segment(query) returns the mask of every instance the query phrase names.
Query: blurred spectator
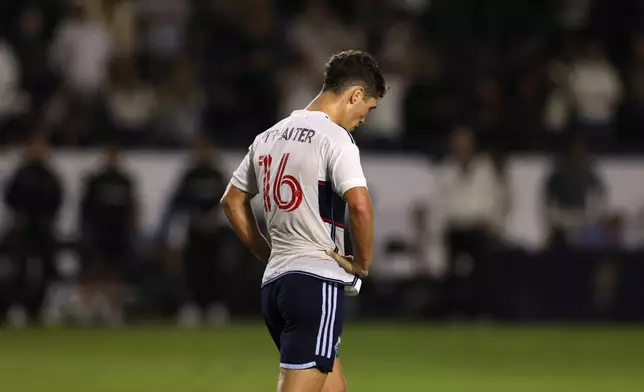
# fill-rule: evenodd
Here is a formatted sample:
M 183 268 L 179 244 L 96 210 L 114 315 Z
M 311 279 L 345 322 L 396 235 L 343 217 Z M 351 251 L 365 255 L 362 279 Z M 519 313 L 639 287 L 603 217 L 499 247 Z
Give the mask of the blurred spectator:
M 45 294 L 49 284 L 57 278 L 54 256 L 56 247 L 55 226 L 58 211 L 62 201 L 62 189 L 57 175 L 48 162 L 48 148 L 46 139 L 38 134 L 30 141 L 25 153 L 24 159 L 7 183 L 4 196 L 5 203 L 12 216 L 12 226 L 9 233 L 11 246 L 10 254 L 17 271 L 12 302 L 18 313 L 25 312 L 32 321 L 39 321 L 41 308 L 45 299 Z
M 7 122 L 13 118 L 18 112 L 24 108 L 24 97 L 21 96 L 20 83 L 21 71 L 18 60 L 13 50 L 8 41 L 0 38 L 0 132 L 1 134 Z M 0 135 L 4 137 L 7 135 Z
M 151 123 L 157 107 L 157 100 L 155 91 L 141 80 L 136 64 L 131 59 L 116 59 L 113 63 L 112 77 L 106 89 L 105 98 L 107 120 L 111 126 L 108 132 L 113 133 L 110 137 L 122 144 L 128 143 L 132 145 L 145 145 L 147 140 L 154 140 L 152 136 Z
M 225 279 L 221 268 L 222 262 L 219 258 L 222 245 L 221 238 L 221 213 L 219 207 L 219 201 L 223 195 L 227 182 L 221 171 L 215 164 L 216 152 L 206 139 L 202 139 L 195 145 L 193 161 L 182 175 L 163 219 L 160 238 L 165 243 L 174 216 L 179 213 L 187 214 L 188 222 L 187 238 L 183 250 L 183 271 L 187 292 L 178 315 L 180 324 L 193 325 L 205 318 L 210 322 L 225 322 L 228 317 L 228 310 L 223 302 L 224 298 L 223 283 Z
M 444 216 L 445 240 L 448 249 L 450 268 L 450 273 L 447 286 L 448 312 L 463 311 L 472 317 L 489 311 L 486 270 L 488 261 L 486 259 L 493 231 L 498 224 L 498 216 L 502 214 L 502 187 L 492 160 L 488 157 L 477 152 L 472 131 L 463 127 L 457 127 L 452 136 L 452 147 L 451 156 L 441 165 L 439 185 Z
M 498 201 L 501 194 L 496 168 L 492 160 L 487 156 L 476 151 L 474 136 L 470 129 L 463 127 L 458 127 L 453 131 L 452 140 L 451 155 L 441 164 L 440 181 L 440 187 L 444 197 L 446 218 L 449 225 L 453 228 L 461 227 L 466 228 L 472 227 L 488 229 L 497 216 L 498 210 Z
M 405 135 L 406 106 L 407 92 L 412 84 L 417 82 L 421 72 L 428 74 L 428 78 L 435 77 L 437 66 L 421 28 L 411 14 L 405 9 L 407 5 L 403 5 L 403 10 L 388 12 L 396 12 L 395 16 L 386 15 L 381 29 L 379 25 L 380 43 L 378 53 L 379 62 L 385 76 L 389 90 L 386 96 L 378 105 L 378 110 L 371 114 L 366 125 L 369 131 L 361 133 L 358 137 L 374 139 L 379 142 L 376 146 L 387 148 L 400 145 Z M 423 100 L 418 106 L 426 104 Z M 422 8 L 423 4 L 415 4 Z M 380 12 L 386 13 L 387 9 Z
M 98 312 L 108 323 L 120 323 L 122 319 L 122 308 L 126 285 L 133 260 L 133 247 L 137 232 L 137 206 L 133 178 L 122 165 L 119 148 L 111 147 L 105 151 L 105 161 L 102 168 L 88 177 L 85 181 L 81 205 L 80 221 L 81 234 L 86 252 L 84 280 L 85 290 L 83 298 L 84 303 L 81 319 L 87 321 L 93 312 Z
M 195 75 L 196 71 L 194 66 L 188 57 L 181 57 L 175 61 L 172 73 L 160 92 L 159 103 L 155 115 L 155 129 L 158 133 L 153 138 L 165 145 L 180 145 L 184 146 L 194 144 L 202 134 L 202 122 L 205 106 L 205 95 Z
M 401 144 L 404 136 L 404 113 L 405 95 L 414 75 L 413 64 L 417 59 L 412 57 L 418 43 L 422 38 L 414 38 L 415 34 L 421 34 L 420 30 L 412 19 L 403 14 L 393 22 L 391 26 L 383 28 L 379 59 L 380 66 L 383 71 L 388 87 L 388 93 L 378 104 L 378 110 L 372 113 L 365 125 L 367 132 L 362 132 L 356 136 L 360 139 L 372 141 L 372 145 L 382 148 L 390 148 Z
M 323 74 L 316 73 L 315 68 L 311 66 L 301 53 L 294 53 L 290 60 L 280 74 L 281 97 L 279 111 L 279 117 L 287 117 L 293 110 L 306 107 L 315 98 L 322 88 L 323 78 Z
M 569 66 L 562 61 L 552 60 L 548 65 L 547 71 L 549 80 L 552 83 L 553 87 L 546 99 L 543 115 L 543 121 L 547 130 L 558 133 L 563 132 L 570 123 L 572 115 L 571 111 L 573 106 L 568 85 Z
M 383 148 L 390 148 L 397 145 L 402 142 L 403 128 L 403 104 L 407 81 L 405 77 L 399 73 L 395 72 L 385 72 L 385 76 L 389 90 L 386 96 L 378 102 L 378 109 L 372 113 L 365 124 L 366 132 L 361 132 L 359 137 L 362 139 L 369 139 L 377 143 L 376 145 Z
M 613 122 L 618 106 L 622 97 L 622 83 L 616 70 L 606 57 L 603 49 L 599 43 L 592 41 L 585 44 L 582 58 L 574 62 L 569 77 L 569 84 L 575 108 L 577 126 L 585 137 L 600 145 L 610 140 Z
M 50 51 L 50 63 L 55 71 L 61 75 L 66 87 L 77 97 L 83 99 L 93 99 L 101 92 L 108 75 L 108 69 L 113 43 L 105 24 L 100 18 L 100 13 L 95 6 L 91 6 L 92 2 L 85 0 L 73 0 L 70 15 L 60 23 L 55 34 Z
M 137 0 L 138 15 L 140 26 L 140 34 L 142 42 L 142 47 L 150 61 L 151 71 L 157 80 L 161 78 L 168 65 L 171 58 L 184 49 L 184 43 L 185 31 L 191 15 L 190 0 Z
M 138 18 L 136 0 L 103 0 L 104 18 L 107 27 L 113 39 L 113 52 L 116 57 L 132 57 L 138 48 L 138 32 L 137 25 L 139 21 Z
M 598 218 L 603 212 L 606 202 L 606 190 L 602 180 L 596 171 L 590 159 L 586 145 L 581 140 L 577 139 L 570 143 L 563 156 L 559 158 L 545 182 L 545 190 L 546 224 L 549 230 L 549 246 L 554 247 L 567 247 L 578 241 L 580 231 L 583 227 L 595 225 Z
M 423 39 L 425 38 L 422 30 L 415 19 L 405 12 L 398 12 L 388 22 L 382 33 L 381 43 L 378 52 L 381 66 L 390 67 L 396 70 L 401 71 L 408 68 L 411 56 L 411 51 L 416 50 L 422 45 L 427 46 Z
M 18 29 L 15 39 L 16 52 L 19 59 L 22 72 L 22 88 L 29 94 L 29 98 L 32 114 L 38 118 L 44 105 L 55 91 L 57 87 L 55 77 L 48 66 L 47 57 L 47 43 L 45 35 L 42 11 L 37 7 L 33 6 L 29 6 L 21 12 Z
M 497 190 L 496 195 L 494 198 L 494 217 L 492 221 L 493 223 L 490 228 L 491 234 L 498 240 L 502 240 L 505 235 L 506 225 L 506 220 L 512 209 L 512 198 L 508 176 L 506 157 L 500 153 L 496 152 L 490 154 L 490 158 L 494 169 L 497 182 Z
M 303 13 L 296 18 L 289 30 L 290 42 L 294 49 L 304 54 L 305 60 L 317 74 L 322 75 L 324 71 L 324 65 L 333 54 L 348 49 L 365 49 L 366 38 L 361 29 L 347 26 L 340 20 L 333 13 L 324 0 L 307 0 L 307 6 Z

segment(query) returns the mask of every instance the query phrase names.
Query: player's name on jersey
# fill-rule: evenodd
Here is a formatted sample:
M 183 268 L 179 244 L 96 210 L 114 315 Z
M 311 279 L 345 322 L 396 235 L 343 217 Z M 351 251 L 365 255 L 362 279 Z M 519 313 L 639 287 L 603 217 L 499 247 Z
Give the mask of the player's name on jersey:
M 311 143 L 312 139 L 315 135 L 315 131 L 307 128 L 301 128 L 292 127 L 290 128 L 274 130 L 267 132 L 264 137 L 263 144 L 271 140 L 279 140 L 294 141 L 302 143 Z

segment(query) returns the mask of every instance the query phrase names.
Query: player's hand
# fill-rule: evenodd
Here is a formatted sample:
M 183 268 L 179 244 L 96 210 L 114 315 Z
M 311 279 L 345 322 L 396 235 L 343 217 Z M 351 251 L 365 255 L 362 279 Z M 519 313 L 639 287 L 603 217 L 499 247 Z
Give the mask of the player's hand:
M 326 254 L 333 258 L 347 273 L 361 277 L 366 277 L 367 275 L 366 271 L 363 271 L 356 267 L 354 261 L 353 256 L 343 256 L 334 251 L 328 250 L 327 249 Z

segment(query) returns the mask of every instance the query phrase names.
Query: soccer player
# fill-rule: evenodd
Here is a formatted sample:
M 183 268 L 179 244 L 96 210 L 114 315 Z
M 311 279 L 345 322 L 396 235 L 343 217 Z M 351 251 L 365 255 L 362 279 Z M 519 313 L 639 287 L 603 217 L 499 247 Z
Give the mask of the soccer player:
M 386 91 L 385 81 L 376 62 L 368 53 L 352 50 L 334 55 L 326 65 L 324 85 L 320 94 L 303 110 L 296 110 L 291 115 L 256 137 L 243 161 L 233 175 L 222 201 L 222 206 L 237 235 L 256 257 L 267 264 L 262 283 L 262 310 L 267 327 L 280 352 L 279 392 L 339 392 L 347 389 L 338 354 L 343 322 L 344 293 L 356 295 L 371 263 L 373 234 L 372 205 L 359 157 L 359 151 L 350 132 L 363 123 L 368 113 L 373 110 Z M 262 235 L 249 203 L 257 193 L 261 198 L 271 242 Z M 350 234 L 353 246 L 353 257 L 344 255 L 345 210 L 347 205 Z

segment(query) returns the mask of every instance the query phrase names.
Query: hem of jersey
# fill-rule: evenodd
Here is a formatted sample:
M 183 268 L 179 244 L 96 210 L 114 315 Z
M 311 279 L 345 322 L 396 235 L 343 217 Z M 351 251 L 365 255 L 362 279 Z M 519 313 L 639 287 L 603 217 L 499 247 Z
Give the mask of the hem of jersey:
M 317 366 L 317 364 L 315 361 L 303 364 L 292 364 L 280 363 L 280 368 L 281 368 L 292 370 L 302 370 L 309 369 L 313 368 Z
M 261 288 L 268 284 L 273 282 L 278 279 L 286 275 L 291 274 L 299 274 L 306 275 L 330 282 L 341 284 L 345 286 L 355 286 L 358 280 L 358 276 L 355 276 L 352 282 L 347 282 L 340 280 L 330 278 L 319 275 L 309 272 L 295 270 L 293 271 L 288 271 L 280 274 L 262 283 Z
M 340 197 L 344 197 L 344 194 L 353 188 L 362 187 L 368 188 L 367 184 L 366 179 L 355 178 L 346 181 L 338 185 L 338 194 Z

